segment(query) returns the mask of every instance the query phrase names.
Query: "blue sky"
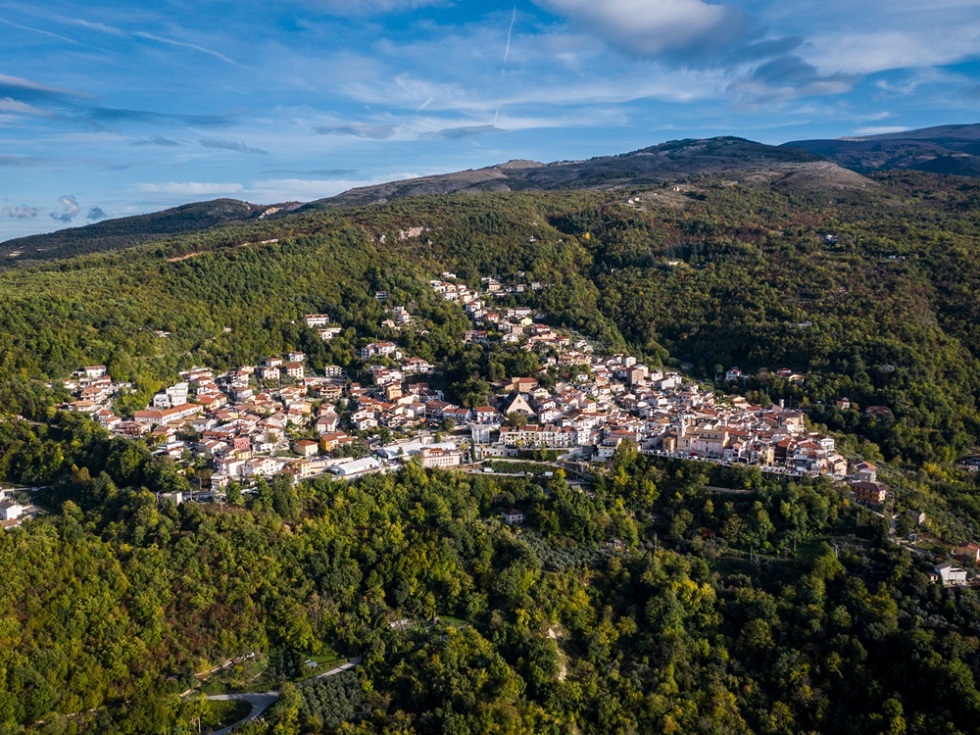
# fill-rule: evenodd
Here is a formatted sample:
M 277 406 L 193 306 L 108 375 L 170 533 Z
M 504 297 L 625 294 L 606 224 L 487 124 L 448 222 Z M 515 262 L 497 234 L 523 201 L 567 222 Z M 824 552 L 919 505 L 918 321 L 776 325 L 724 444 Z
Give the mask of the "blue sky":
M 733 0 L 716 4 L 695 0 L 526 0 L 504 3 L 439 0 L 279 0 L 159 0 L 154 5 L 118 0 L 28 2 L 3 0 L 0 20 L 0 240 L 225 196 L 263 204 L 321 198 L 355 186 L 412 176 L 480 167 L 516 158 L 550 161 L 621 153 L 676 138 L 734 134 L 769 143 L 814 137 L 841 137 L 944 124 L 980 122 L 980 8 L 975 0 Z

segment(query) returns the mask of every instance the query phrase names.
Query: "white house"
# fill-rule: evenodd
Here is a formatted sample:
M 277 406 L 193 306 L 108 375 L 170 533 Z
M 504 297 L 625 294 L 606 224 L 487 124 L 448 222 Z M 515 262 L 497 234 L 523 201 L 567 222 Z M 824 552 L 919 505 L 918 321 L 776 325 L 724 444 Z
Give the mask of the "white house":
M 967 580 L 967 574 L 966 570 L 954 566 L 947 562 L 934 567 L 934 573 L 933 578 L 937 581 L 939 581 L 945 586 L 965 585 Z
M 5 521 L 9 521 L 19 519 L 23 514 L 25 509 L 23 505 L 15 501 L 10 500 L 0 503 L 0 520 Z

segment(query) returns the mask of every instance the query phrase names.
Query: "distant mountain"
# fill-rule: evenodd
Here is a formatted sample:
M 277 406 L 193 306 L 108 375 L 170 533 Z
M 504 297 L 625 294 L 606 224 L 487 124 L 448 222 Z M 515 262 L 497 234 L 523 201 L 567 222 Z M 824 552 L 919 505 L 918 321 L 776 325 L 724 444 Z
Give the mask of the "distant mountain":
M 287 211 L 299 205 L 259 206 L 232 199 L 220 199 L 211 201 L 193 203 L 154 213 L 107 220 L 84 226 L 10 240 L 0 244 L 0 266 L 4 263 L 51 259 L 121 248 L 170 236 L 206 230 L 224 224 L 261 219 L 281 211 Z
M 87 253 L 115 249 L 170 236 L 207 230 L 219 225 L 275 217 L 294 212 L 346 206 L 370 205 L 404 197 L 439 194 L 572 189 L 601 189 L 654 184 L 707 175 L 719 175 L 729 180 L 783 189 L 820 190 L 859 190 L 874 186 L 868 179 L 808 152 L 785 147 L 771 146 L 736 137 L 721 137 L 706 139 L 687 139 L 668 142 L 625 154 L 546 164 L 517 160 L 485 168 L 405 180 L 352 189 L 339 195 L 306 204 L 263 206 L 227 199 L 191 204 L 160 212 L 106 221 L 47 234 L 16 239 L 0 244 L 0 266 L 19 262 L 66 257 Z
M 704 175 L 723 175 L 738 180 L 771 183 L 797 181 L 809 188 L 818 187 L 859 189 L 869 185 L 869 181 L 807 152 L 767 145 L 736 137 L 719 137 L 708 139 L 688 139 L 673 141 L 624 154 L 578 161 L 565 161 L 547 164 L 518 160 L 481 169 L 411 179 L 352 189 L 337 196 L 311 203 L 307 208 L 373 204 L 401 197 L 462 192 L 495 192 L 540 189 L 546 190 L 620 187 L 659 183 L 677 178 Z
M 911 169 L 936 173 L 975 177 L 980 176 L 980 124 L 934 127 L 872 136 L 826 140 L 803 140 L 786 143 L 783 147 L 801 150 L 820 156 L 859 173 L 898 169 Z

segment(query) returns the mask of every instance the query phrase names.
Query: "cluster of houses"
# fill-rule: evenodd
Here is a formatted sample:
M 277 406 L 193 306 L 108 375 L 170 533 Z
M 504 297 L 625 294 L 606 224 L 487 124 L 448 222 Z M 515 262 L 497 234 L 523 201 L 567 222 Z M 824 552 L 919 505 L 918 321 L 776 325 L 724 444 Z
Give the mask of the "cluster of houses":
M 341 429 L 341 417 L 334 408 L 339 402 L 346 401 L 345 424 L 352 434 L 384 427 L 390 430 L 425 427 L 427 403 L 441 404 L 445 395 L 422 382 L 405 385 L 408 376 L 424 376 L 434 371 L 434 365 L 418 358 L 403 356 L 393 343 L 371 343 L 361 349 L 365 359 L 384 356 L 388 365 L 369 365 L 363 371 L 373 384 L 366 387 L 348 381 L 344 368 L 328 365 L 320 375 L 310 375 L 301 351 L 268 358 L 261 363 L 216 375 L 211 369 L 200 367 L 181 373 L 181 380 L 156 394 L 149 406 L 125 421 L 114 414 L 110 402 L 121 386 L 93 395 L 88 386 L 106 379 L 104 366 L 87 368 L 66 384 L 87 397 L 62 406 L 66 409 L 87 413 L 114 433 L 130 436 L 148 436 L 156 441 L 157 452 L 181 461 L 203 457 L 213 466 L 212 488 L 220 488 L 232 481 L 247 482 L 286 473 L 298 481 L 326 473 L 347 478 L 374 471 L 385 470 L 406 459 L 418 456 L 424 467 L 452 467 L 463 463 L 464 453 L 453 443 L 436 443 L 427 435 L 414 442 L 379 446 L 377 456 L 357 459 L 340 455 L 358 439 Z
M 480 299 L 485 295 L 489 297 L 499 297 L 520 294 L 545 288 L 547 284 L 538 281 L 522 282 L 525 276 L 524 271 L 520 271 L 515 275 L 519 282 L 505 285 L 493 277 L 481 277 L 481 290 L 468 287 L 465 283 L 460 282 L 455 273 L 443 272 L 440 279 L 434 279 L 430 281 L 430 285 L 435 293 L 442 296 L 444 300 L 465 305 Z
M 485 293 L 442 279 L 431 282 L 435 292 L 460 301 L 475 324 L 465 337 L 472 342 L 514 344 L 541 354 L 543 365 L 562 367 L 571 378 L 545 388 L 535 377 L 521 377 L 500 383 L 495 405 L 471 410 L 451 406 L 452 419 L 469 423 L 478 456 L 499 453 L 502 448 L 541 448 L 574 451 L 582 458 L 606 460 L 623 440 L 632 440 L 645 451 L 738 464 L 747 464 L 799 474 L 823 474 L 843 478 L 848 474 L 848 461 L 837 451 L 833 437 L 806 431 L 803 414 L 777 405 L 764 409 L 734 395 L 718 400 L 713 392 L 673 372 L 649 368 L 628 355 L 596 355 L 589 342 L 555 331 L 528 307 L 494 308 L 490 301 L 494 294 L 488 286 Z M 496 422 L 498 432 L 486 429 Z
M 111 408 L 111 403 L 122 391 L 131 389 L 131 384 L 124 382 L 115 382 L 109 375 L 106 365 L 91 365 L 78 370 L 68 379 L 63 382 L 63 386 L 78 398 L 67 407 L 70 410 L 88 415 L 103 425 L 115 429 L 121 420 L 114 413 Z
M 318 314 L 308 314 L 303 318 L 308 327 L 316 330 L 320 338 L 325 341 L 329 341 L 335 338 L 342 330 L 341 326 L 331 325 L 331 320 L 328 314 L 316 313 Z
M 65 408 L 87 413 L 115 433 L 132 436 L 155 435 L 158 449 L 176 459 L 205 456 L 212 464 L 214 486 L 287 472 L 299 480 L 326 472 L 346 476 L 383 469 L 407 456 L 418 456 L 425 467 L 452 467 L 466 462 L 469 453 L 455 446 L 414 446 L 355 461 L 338 456 L 360 436 L 382 432 L 420 435 L 430 444 L 432 429 L 454 430 L 456 439 L 471 446 L 474 459 L 513 454 L 525 449 L 554 449 L 577 459 L 604 461 L 625 441 L 634 442 L 645 452 L 759 467 L 773 471 L 845 478 L 849 467 L 830 436 L 806 431 L 803 413 L 776 405 L 763 408 L 734 395 L 723 398 L 674 372 L 647 367 L 628 355 L 598 355 L 589 341 L 549 327 L 529 306 L 497 307 L 491 302 L 496 295 L 544 287 L 538 282 L 505 287 L 492 278 L 484 278 L 481 289 L 470 288 L 447 273 L 430 285 L 445 300 L 459 302 L 474 323 L 464 338 L 472 342 L 510 344 L 539 354 L 543 365 L 566 377 L 518 376 L 499 381 L 488 404 L 470 407 L 451 404 L 425 381 L 437 366 L 408 354 L 394 342 L 369 342 L 359 348 L 362 384 L 348 380 L 344 367 L 332 366 L 312 375 L 303 353 L 295 351 L 218 375 L 204 366 L 181 373 L 181 380 L 158 393 L 149 406 L 125 421 L 113 413 L 111 399 L 125 386 L 112 383 L 103 365 L 84 368 L 67 384 L 79 397 Z M 868 493 L 867 503 L 881 502 L 869 487 L 876 479 L 856 473 L 855 493 Z M 304 322 L 313 329 L 330 329 L 328 314 L 307 314 Z M 411 316 L 396 308 L 388 313 L 407 325 Z

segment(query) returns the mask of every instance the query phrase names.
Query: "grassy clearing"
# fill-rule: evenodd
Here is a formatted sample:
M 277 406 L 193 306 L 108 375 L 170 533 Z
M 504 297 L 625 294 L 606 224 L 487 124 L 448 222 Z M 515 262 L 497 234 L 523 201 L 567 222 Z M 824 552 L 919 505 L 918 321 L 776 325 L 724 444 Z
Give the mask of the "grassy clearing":
M 240 701 L 230 701 L 204 700 L 200 705 L 200 723 L 202 731 L 211 732 L 235 723 L 247 716 L 252 708 L 248 702 Z

